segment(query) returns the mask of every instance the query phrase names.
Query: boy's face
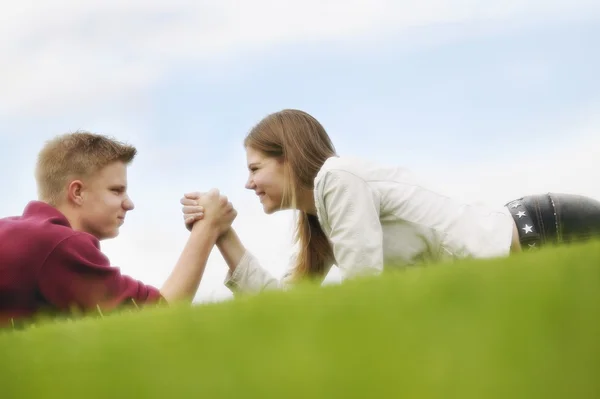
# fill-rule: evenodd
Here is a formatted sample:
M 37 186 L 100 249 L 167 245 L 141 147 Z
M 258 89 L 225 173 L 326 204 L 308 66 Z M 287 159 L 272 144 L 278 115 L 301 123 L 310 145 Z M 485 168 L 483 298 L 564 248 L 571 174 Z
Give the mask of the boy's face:
M 127 166 L 119 161 L 108 165 L 89 178 L 85 179 L 81 192 L 82 199 L 79 216 L 82 229 L 98 238 L 100 240 L 118 236 L 120 226 L 124 223 L 126 213 L 134 209 L 134 205 L 127 193 Z

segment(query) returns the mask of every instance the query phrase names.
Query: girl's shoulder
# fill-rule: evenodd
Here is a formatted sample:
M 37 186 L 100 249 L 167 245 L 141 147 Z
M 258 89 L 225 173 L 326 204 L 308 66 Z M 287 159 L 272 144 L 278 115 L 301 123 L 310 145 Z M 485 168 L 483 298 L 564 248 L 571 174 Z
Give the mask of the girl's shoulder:
M 364 171 L 377 166 L 374 163 L 357 157 L 341 156 L 335 156 L 327 159 L 316 176 L 319 177 L 331 172 L 347 172 L 358 176 L 362 175 Z
M 316 177 L 315 184 L 322 180 L 327 176 L 333 176 L 350 175 L 361 180 L 368 181 L 385 179 L 400 172 L 404 172 L 404 169 L 394 165 L 387 165 L 374 161 L 358 157 L 344 156 L 336 156 L 328 158 L 321 168 Z

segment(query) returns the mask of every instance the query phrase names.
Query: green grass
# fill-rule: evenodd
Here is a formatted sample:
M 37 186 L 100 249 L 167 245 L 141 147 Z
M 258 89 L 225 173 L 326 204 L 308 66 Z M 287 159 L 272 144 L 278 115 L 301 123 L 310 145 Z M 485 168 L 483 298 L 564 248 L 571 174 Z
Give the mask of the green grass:
M 222 303 L 190 307 L 178 306 L 69 322 L 57 322 L 28 329 L 0 334 L 0 398 L 112 398 L 129 397 L 152 398 L 316 398 L 546 398 L 600 398 L 600 242 L 584 246 L 552 249 L 489 261 L 464 261 L 451 265 L 429 266 L 328 287 L 305 286 L 289 292 L 272 292 Z

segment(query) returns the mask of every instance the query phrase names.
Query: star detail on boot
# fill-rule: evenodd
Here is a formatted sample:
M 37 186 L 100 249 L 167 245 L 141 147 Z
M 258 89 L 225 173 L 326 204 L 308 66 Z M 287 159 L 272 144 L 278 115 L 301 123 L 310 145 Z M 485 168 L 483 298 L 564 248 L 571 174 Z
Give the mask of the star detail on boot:
M 519 211 L 517 214 L 518 218 L 520 219 L 522 217 L 526 216 L 526 213 L 523 211 Z
M 523 229 L 525 232 L 525 234 L 532 233 L 533 231 L 533 226 L 528 226 L 530 225 L 526 224 L 525 225 L 523 228 Z

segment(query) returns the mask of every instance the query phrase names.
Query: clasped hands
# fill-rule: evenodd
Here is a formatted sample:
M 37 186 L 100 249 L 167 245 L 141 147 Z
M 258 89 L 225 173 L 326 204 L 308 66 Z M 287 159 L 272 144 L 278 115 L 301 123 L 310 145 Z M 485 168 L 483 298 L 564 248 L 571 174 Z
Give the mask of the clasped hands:
M 180 201 L 181 205 L 183 205 L 182 209 L 184 221 L 186 228 L 191 231 L 196 222 L 201 220 L 210 225 L 218 231 L 219 236 L 227 232 L 238 214 L 226 196 L 221 194 L 218 189 L 212 189 L 207 192 L 193 192 L 184 194 Z

